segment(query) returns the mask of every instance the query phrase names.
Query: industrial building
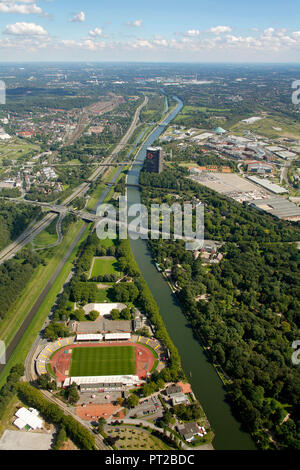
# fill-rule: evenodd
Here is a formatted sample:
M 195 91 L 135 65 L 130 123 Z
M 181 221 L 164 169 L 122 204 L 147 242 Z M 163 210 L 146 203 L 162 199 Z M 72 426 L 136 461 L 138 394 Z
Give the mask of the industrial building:
M 263 179 L 255 177 L 256 176 L 246 176 L 249 180 L 261 186 L 267 190 L 275 194 L 287 194 L 289 191 L 286 189 L 276 184 L 275 184 Z
M 300 220 L 300 208 L 296 205 L 286 199 L 279 197 L 273 197 L 275 198 L 255 200 L 251 202 L 251 206 L 264 211 L 277 217 L 283 220 L 296 221 Z
M 145 163 L 145 167 L 147 172 L 156 173 L 161 173 L 163 170 L 163 159 L 162 148 L 160 147 L 148 147 L 147 150 Z
M 269 173 L 267 174 L 273 173 L 273 166 L 270 164 L 265 163 L 261 162 L 253 161 L 251 162 L 247 162 L 247 171 L 250 173 L 256 173 L 260 174 Z

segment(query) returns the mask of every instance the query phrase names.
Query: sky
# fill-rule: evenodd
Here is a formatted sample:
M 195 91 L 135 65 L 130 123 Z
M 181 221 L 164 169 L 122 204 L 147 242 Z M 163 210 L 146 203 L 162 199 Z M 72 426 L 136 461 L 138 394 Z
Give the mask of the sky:
M 147 2 L 140 0 L 0 0 L 0 61 L 100 61 L 201 62 L 300 62 L 300 0 L 252 0 L 248 2 L 241 0 L 151 0 Z

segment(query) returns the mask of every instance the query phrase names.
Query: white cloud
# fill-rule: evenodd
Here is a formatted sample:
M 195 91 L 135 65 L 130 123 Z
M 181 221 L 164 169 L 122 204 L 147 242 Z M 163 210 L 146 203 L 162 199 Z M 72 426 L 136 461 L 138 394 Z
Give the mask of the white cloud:
M 216 34 L 227 33 L 232 32 L 232 28 L 228 26 L 218 26 L 210 28 L 209 32 Z
M 141 19 L 137 20 L 134 20 L 136 21 L 125 23 L 129 26 L 134 27 L 138 27 L 138 28 L 142 26 L 143 22 L 143 20 Z
M 9 34 L 17 36 L 44 36 L 48 34 L 46 30 L 40 25 L 34 23 L 20 22 L 18 23 L 8 25 L 5 27 L 4 34 Z
M 160 38 L 158 38 L 153 40 L 153 44 L 157 45 L 155 46 L 160 46 L 167 47 L 168 45 L 168 41 L 166 39 Z
M 67 40 L 61 40 L 57 45 L 57 47 L 61 47 L 61 46 L 69 48 L 80 49 L 88 50 L 94 52 L 99 50 L 103 50 L 103 48 L 112 46 L 112 44 L 108 44 L 104 42 L 95 42 L 91 39 L 87 39 L 83 41 Z
M 6 37 L 0 40 L 0 48 L 4 54 L 4 49 L 20 52 L 25 56 L 27 52 L 33 57 L 34 51 L 45 50 L 50 55 L 55 50 L 69 58 L 77 55 L 81 58 L 84 50 L 92 57 L 97 57 L 97 53 L 102 53 L 105 58 L 112 52 L 117 57 L 131 57 L 130 54 L 135 54 L 152 60 L 158 57 L 187 60 L 187 58 L 199 60 L 210 58 L 218 60 L 223 57 L 227 59 L 241 57 L 252 60 L 263 57 L 282 60 L 287 54 L 300 55 L 300 30 L 294 32 L 283 29 L 268 28 L 260 32 L 244 34 L 238 35 L 222 30 L 226 34 L 210 34 L 212 29 L 216 30 L 217 27 L 204 31 L 193 29 L 170 36 L 135 37 L 129 36 L 124 36 L 118 40 L 107 38 L 100 27 L 91 29 L 88 36 L 78 40 L 68 39 L 63 40 L 56 37 L 51 37 L 43 27 L 34 23 L 17 23 L 13 25 L 7 25 L 5 29 Z
M 69 22 L 85 22 L 86 18 L 85 12 L 81 11 L 77 13 L 73 18 L 69 19 Z
M 200 30 L 190 29 L 192 30 L 188 30 L 186 34 L 189 36 L 199 36 L 200 34 Z
M 134 43 L 132 45 L 133 48 L 147 48 L 151 49 L 153 48 L 153 44 L 149 41 L 144 39 L 139 39 L 141 40 L 138 40 Z
M 39 15 L 43 14 L 43 10 L 33 2 L 31 1 L 22 1 L 22 3 L 21 4 L 14 1 L 2 1 L 4 2 L 0 2 L 0 12 L 3 13 L 7 13 L 28 14 L 34 14 Z
M 100 28 L 95 28 L 94 30 L 90 30 L 89 33 L 90 36 L 94 37 L 101 36 L 102 34 L 102 29 Z
M 275 29 L 271 27 L 269 28 L 268 28 L 264 30 L 264 34 L 267 36 L 271 36 L 275 31 Z

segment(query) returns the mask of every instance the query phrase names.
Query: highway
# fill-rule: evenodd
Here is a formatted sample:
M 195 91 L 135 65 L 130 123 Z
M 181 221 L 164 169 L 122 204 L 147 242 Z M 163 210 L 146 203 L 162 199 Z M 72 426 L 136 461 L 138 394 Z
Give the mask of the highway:
M 60 262 L 48 283 L 38 298 L 19 329 L 6 349 L 6 360 L 8 361 L 40 307 L 70 256 L 73 250 L 79 241 L 87 226 L 85 225 L 70 246 Z M 34 237 L 48 226 L 55 218 L 57 214 L 47 214 L 44 219 L 28 227 L 16 241 L 0 253 L 0 264 L 12 257 L 24 246 L 31 241 Z M 36 354 L 45 341 L 42 336 L 43 329 L 49 324 L 51 313 L 49 315 L 45 321 L 41 331 L 37 337 L 25 361 L 25 376 L 28 381 L 32 381 L 36 379 L 34 367 L 34 359 Z M 123 146 L 126 145 L 135 130 L 139 117 L 141 109 L 148 103 L 147 96 L 144 101 L 136 111 L 132 124 L 124 137 L 112 154 L 108 157 L 107 162 L 113 160 Z M 91 431 L 92 427 L 90 423 L 84 421 L 76 415 L 73 409 L 54 397 L 50 392 L 44 391 L 42 393 L 51 401 L 55 403 L 66 413 L 71 415 L 76 419 L 84 426 Z M 83 183 L 61 205 L 67 210 L 67 205 L 75 198 L 85 193 L 89 187 L 91 183 Z M 104 444 L 102 435 L 96 435 L 95 438 L 96 445 L 99 450 L 106 450 L 111 449 Z M 102 166 L 94 171 L 90 178 L 91 182 L 97 179 L 99 175 L 107 169 Z M 5 366 L 0 364 L 0 374 Z M 71 271 L 69 278 L 72 274 Z

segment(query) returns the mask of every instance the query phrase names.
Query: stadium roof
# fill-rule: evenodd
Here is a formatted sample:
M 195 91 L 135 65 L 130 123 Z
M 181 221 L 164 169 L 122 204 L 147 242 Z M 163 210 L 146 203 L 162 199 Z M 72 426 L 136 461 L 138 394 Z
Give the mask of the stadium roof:
M 30 411 L 29 410 L 25 408 L 20 408 L 15 414 L 15 416 L 19 419 L 15 421 L 16 426 L 20 429 L 21 429 L 27 425 L 34 430 L 36 429 L 40 429 L 43 427 L 43 423 L 41 419 L 36 415 L 37 411 L 36 410 Z M 22 426 L 21 428 L 22 424 L 24 424 L 23 427 Z
M 112 383 L 116 384 L 133 385 L 139 384 L 141 382 L 138 376 L 132 375 L 112 375 L 108 376 L 94 376 L 72 377 L 66 378 L 64 382 L 64 386 L 68 386 L 75 382 L 77 385 L 88 384 L 108 384 Z
M 129 339 L 131 338 L 131 334 L 129 333 L 108 333 L 104 335 L 106 341 L 107 340 L 116 340 L 121 339 L 119 340 Z
M 86 341 L 101 340 L 103 339 L 103 335 L 101 334 L 77 334 L 76 339 L 78 341 Z

